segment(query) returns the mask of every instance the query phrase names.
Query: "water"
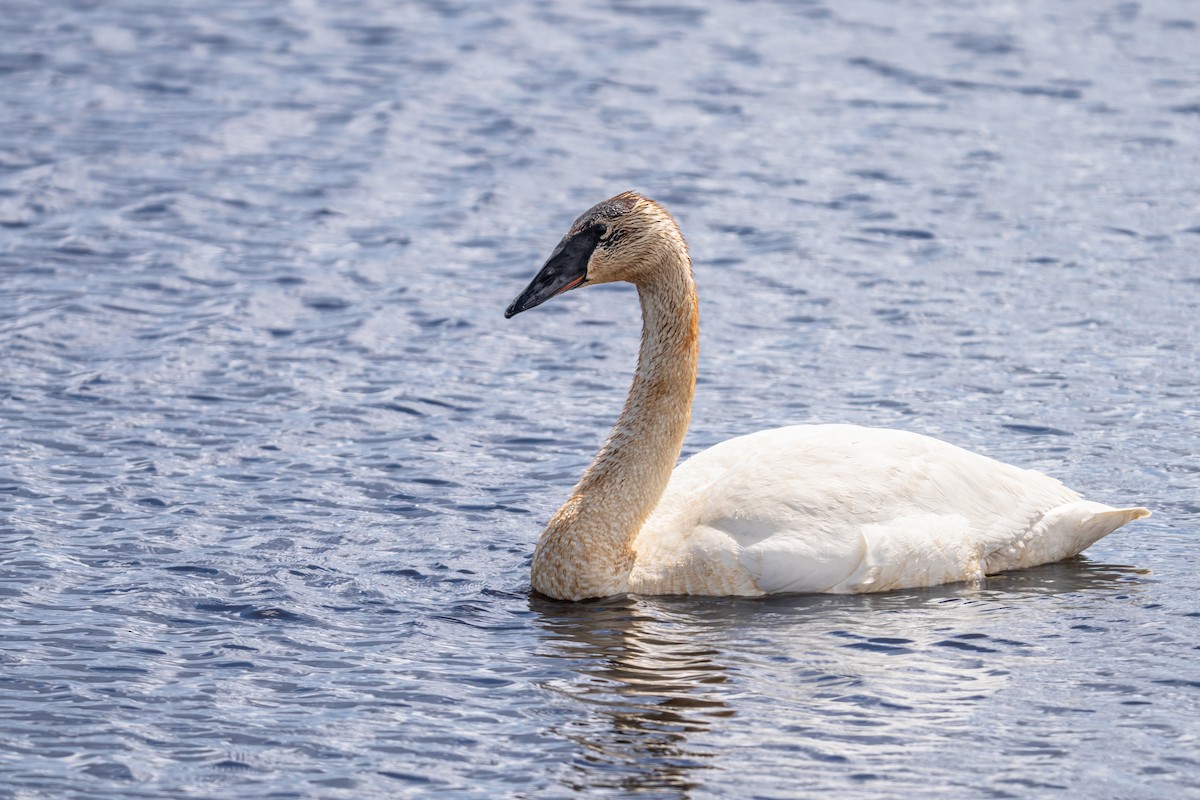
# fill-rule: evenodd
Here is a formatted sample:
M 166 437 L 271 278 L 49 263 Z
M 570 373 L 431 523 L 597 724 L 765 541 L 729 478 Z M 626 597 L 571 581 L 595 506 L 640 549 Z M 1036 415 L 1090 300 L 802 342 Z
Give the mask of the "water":
M 1200 793 L 1200 581 L 1196 568 L 1200 323 L 1200 8 L 1186 0 L 1134 3 L 869 2 L 468 3 L 6 2 L 0 18 L 0 537 L 0 795 L 14 798 L 549 797 L 999 797 L 1178 798 Z M 506 322 L 501 315 L 578 212 L 628 187 L 667 203 L 690 238 L 701 293 L 702 373 L 687 452 L 763 427 L 806 421 L 843 421 L 916 430 L 1056 475 L 1094 499 L 1145 504 L 1156 511 L 1069 562 L 971 584 L 860 597 L 621 599 L 571 606 L 528 596 L 532 542 L 618 414 L 637 348 L 637 302 L 628 288 L 588 289 Z

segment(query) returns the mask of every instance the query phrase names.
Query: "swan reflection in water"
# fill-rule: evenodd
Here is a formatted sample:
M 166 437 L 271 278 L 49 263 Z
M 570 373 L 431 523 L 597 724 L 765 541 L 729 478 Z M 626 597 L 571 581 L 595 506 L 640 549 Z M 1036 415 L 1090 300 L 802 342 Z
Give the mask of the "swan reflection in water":
M 563 714 L 550 715 L 549 735 L 570 741 L 577 753 L 562 780 L 570 791 L 605 789 L 681 798 L 707 783 L 728 784 L 737 765 L 730 762 L 741 747 L 769 748 L 756 757 L 778 759 L 777 777 L 799 771 L 853 770 L 882 775 L 911 768 L 913 758 L 940 757 L 951 736 L 969 735 L 979 713 L 1013 679 L 1042 668 L 1033 642 L 1055 620 L 1027 614 L 1031 604 L 1051 595 L 1079 595 L 1071 607 L 1101 611 L 1123 595 L 1137 593 L 1148 571 L 1129 566 L 1100 564 L 1081 557 L 979 582 L 871 595 L 799 595 L 762 598 L 645 598 L 626 596 L 576 605 L 531 596 L 530 606 L 543 633 L 539 654 L 566 663 L 553 669 L 542 685 L 569 703 Z
M 576 774 L 566 780 L 573 790 L 607 788 L 634 791 L 655 790 L 680 797 L 701 783 L 694 773 L 709 768 L 714 752 L 688 744 L 688 735 L 707 730 L 734 714 L 722 696 L 728 691 L 726 668 L 718 663 L 721 655 L 698 637 L 705 622 L 668 602 L 623 597 L 583 604 L 555 602 L 535 597 L 530 600 L 545 635 L 541 654 L 570 661 L 564 677 L 549 680 L 546 687 L 580 702 L 590 713 L 572 719 L 552 732 L 578 744 L 581 753 L 574 763 Z

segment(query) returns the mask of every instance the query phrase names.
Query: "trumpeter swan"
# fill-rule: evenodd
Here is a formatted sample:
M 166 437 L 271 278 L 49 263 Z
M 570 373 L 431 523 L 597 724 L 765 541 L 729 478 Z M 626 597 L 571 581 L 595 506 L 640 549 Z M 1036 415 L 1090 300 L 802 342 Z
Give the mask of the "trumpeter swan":
M 635 376 L 619 421 L 564 505 L 550 519 L 537 544 L 530 573 L 534 589 L 553 598 L 575 600 L 624 594 L 761 595 L 775 593 L 859 593 L 961 581 L 1071 557 L 1122 525 L 1151 513 L 1139 507 L 1117 509 L 1089 500 L 1039 472 L 1017 468 L 920 434 L 847 425 L 802 425 L 768 430 L 728 440 L 696 455 L 675 468 L 689 422 L 698 358 L 698 308 L 689 252 L 677 223 L 660 204 L 628 191 L 596 205 L 578 218 L 537 275 L 505 312 L 508 318 L 578 286 L 625 280 L 637 286 L 643 317 L 643 331 Z

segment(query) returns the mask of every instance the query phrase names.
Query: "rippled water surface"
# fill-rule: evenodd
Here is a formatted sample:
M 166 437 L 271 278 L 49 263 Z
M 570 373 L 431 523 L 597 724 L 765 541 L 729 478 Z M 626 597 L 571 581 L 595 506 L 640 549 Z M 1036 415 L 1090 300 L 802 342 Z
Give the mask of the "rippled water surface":
M 1194 2 L 560 2 L 4 2 L 0 36 L 0 796 L 20 798 L 547 797 L 986 797 L 1177 798 L 1200 795 L 1200 584 L 1196 566 L 1200 424 L 1200 7 Z M 630 598 L 570 606 L 529 596 L 528 563 L 536 535 L 616 418 L 633 365 L 639 322 L 631 289 L 579 291 L 508 322 L 501 315 L 578 212 L 629 187 L 667 203 L 690 238 L 701 295 L 703 363 L 687 453 L 734 435 L 789 422 L 838 421 L 912 429 L 1055 475 L 1097 500 L 1144 503 L 1156 512 L 1071 561 L 968 585 L 867 596 L 753 600 Z

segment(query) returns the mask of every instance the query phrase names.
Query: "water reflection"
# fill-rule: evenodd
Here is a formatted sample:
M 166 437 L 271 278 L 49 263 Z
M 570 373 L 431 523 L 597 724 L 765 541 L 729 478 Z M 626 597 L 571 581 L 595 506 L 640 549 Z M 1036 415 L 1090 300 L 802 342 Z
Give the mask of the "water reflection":
M 1133 590 L 1144 580 L 1151 576 L 1151 570 L 1131 565 L 1094 562 L 1087 556 L 1077 556 L 1070 559 L 1037 567 L 992 576 L 981 583 L 980 590 L 1008 595 L 1059 595 L 1077 592 L 1090 593 Z
M 577 744 L 581 750 L 565 783 L 573 790 L 608 788 L 663 797 L 684 797 L 700 783 L 695 772 L 711 768 L 711 753 L 688 742 L 689 735 L 710 729 L 716 719 L 734 716 L 723 696 L 728 679 L 718 652 L 698 638 L 700 620 L 687 613 L 677 613 L 651 600 L 620 598 L 594 603 L 568 604 L 536 599 L 530 600 L 543 631 L 543 655 L 570 660 L 568 677 L 551 680 L 547 687 L 575 699 L 592 712 L 585 718 L 575 719 L 552 732 Z
M 938 758 L 949 732 L 970 736 L 980 713 L 998 692 L 1021 688 L 1059 658 L 1044 642 L 1070 636 L 1080 608 L 1139 591 L 1148 571 L 1125 565 L 1100 564 L 1082 558 L 996 577 L 976 584 L 857 596 L 779 596 L 757 599 L 717 598 L 620 598 L 581 605 L 530 599 L 541 630 L 540 654 L 560 661 L 543 686 L 574 702 L 566 722 L 555 721 L 548 732 L 573 743 L 577 754 L 562 781 L 573 791 L 603 788 L 683 798 L 700 785 L 721 786 L 731 779 L 724 769 L 743 747 L 756 747 L 759 761 L 773 761 L 773 776 L 802 772 L 854 774 L 857 780 L 883 779 L 907 768 L 913 758 Z M 1029 606 L 1048 600 L 1059 607 L 1047 616 L 1031 620 Z M 755 708 L 753 723 L 725 724 L 736 709 Z M 1096 616 L 1088 612 L 1088 631 L 1096 630 Z

